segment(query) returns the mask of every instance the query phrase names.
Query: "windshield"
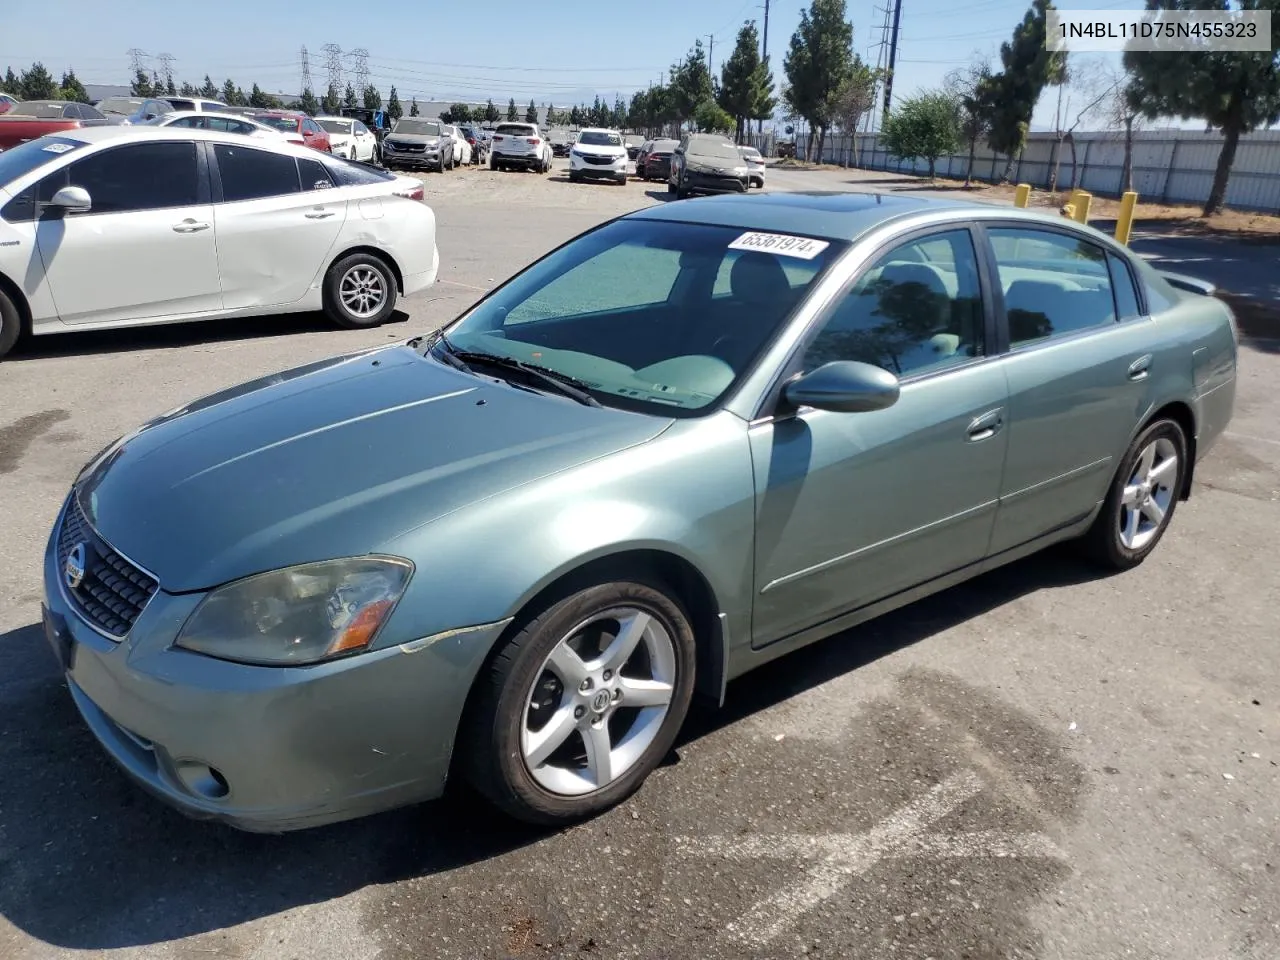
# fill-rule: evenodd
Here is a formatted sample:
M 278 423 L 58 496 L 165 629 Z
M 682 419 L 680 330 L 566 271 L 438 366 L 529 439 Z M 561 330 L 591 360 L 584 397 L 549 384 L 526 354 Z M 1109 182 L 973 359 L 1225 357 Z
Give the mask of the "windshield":
M 253 115 L 251 119 L 277 130 L 287 132 L 297 132 L 299 128 L 300 124 L 299 118 L 285 116 Z
M 143 99 L 123 98 L 106 98 L 97 104 L 97 109 L 104 113 L 114 113 L 129 116 L 143 105 Z
M 413 119 L 402 119 L 396 125 L 394 132 L 399 134 L 438 137 L 442 134 L 441 126 L 438 122 Z
M 593 131 L 588 131 L 581 134 L 578 141 L 581 145 L 606 146 L 622 146 L 622 140 L 620 136 L 616 133 Z
M 350 134 L 352 131 L 353 120 L 346 120 L 317 119 L 315 122 L 319 124 L 326 132 L 334 134 Z
M 735 145 L 719 140 L 695 138 L 690 140 L 686 150 L 687 154 L 708 158 L 713 158 L 741 162 L 741 157 Z
M 601 403 L 668 416 L 697 416 L 718 401 L 747 370 L 845 244 L 825 241 L 792 244 L 793 255 L 763 252 L 746 239 L 753 235 L 742 228 L 624 218 L 581 236 L 520 273 L 481 302 L 446 331 L 447 348 L 513 357 L 583 382 Z
M 0 152 L 0 186 L 4 186 L 45 164 L 68 152 L 84 146 L 82 141 L 57 136 L 44 136 Z

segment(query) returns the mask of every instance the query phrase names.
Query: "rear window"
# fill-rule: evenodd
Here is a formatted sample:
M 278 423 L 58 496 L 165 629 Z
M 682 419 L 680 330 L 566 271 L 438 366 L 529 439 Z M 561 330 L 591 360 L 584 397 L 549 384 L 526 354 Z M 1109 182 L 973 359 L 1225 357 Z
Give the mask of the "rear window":
M 262 115 L 251 115 L 254 120 L 277 130 L 285 132 L 297 132 L 300 128 L 300 119 L 295 117 L 286 117 Z
M 169 103 L 176 110 L 192 110 L 197 109 L 196 104 L 191 100 L 184 99 L 166 98 Z
M 10 115 L 17 116 L 33 117 L 40 119 L 61 119 L 64 115 L 65 103 L 43 101 L 45 102 L 20 102 L 9 111 Z
M 496 128 L 495 133 L 500 135 L 523 136 L 532 136 L 536 130 L 532 125 L 518 124 L 502 124 Z
M 395 180 L 396 175 L 387 171 L 333 155 L 322 154 L 321 159 L 334 182 L 342 186 L 351 186 L 367 184 L 384 183 Z
M 671 153 L 678 145 L 677 141 L 668 139 L 664 140 L 655 141 L 650 149 L 650 153 Z
M 115 97 L 101 100 L 96 108 L 105 113 L 115 113 L 127 116 L 130 115 L 144 105 L 144 101 L 140 99 Z
M 336 120 L 323 119 L 314 121 L 327 132 L 335 134 L 351 134 L 354 121 L 348 120 Z

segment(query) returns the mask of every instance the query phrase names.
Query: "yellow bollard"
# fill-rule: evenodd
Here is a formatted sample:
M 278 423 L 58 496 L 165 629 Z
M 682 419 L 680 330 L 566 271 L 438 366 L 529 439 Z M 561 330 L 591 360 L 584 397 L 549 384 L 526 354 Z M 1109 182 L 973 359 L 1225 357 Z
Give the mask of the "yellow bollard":
M 1030 184 L 1023 183 L 1017 185 L 1015 192 L 1014 207 L 1027 208 L 1029 204 L 1029 199 L 1031 188 Z
M 1116 223 L 1115 238 L 1121 244 L 1128 245 L 1131 237 L 1132 227 L 1138 196 L 1137 192 L 1127 191 L 1122 196 L 1119 215 Z
M 1080 190 L 1072 205 L 1074 209 L 1073 219 L 1082 224 L 1087 224 L 1089 217 L 1089 210 L 1092 197 L 1090 193 Z

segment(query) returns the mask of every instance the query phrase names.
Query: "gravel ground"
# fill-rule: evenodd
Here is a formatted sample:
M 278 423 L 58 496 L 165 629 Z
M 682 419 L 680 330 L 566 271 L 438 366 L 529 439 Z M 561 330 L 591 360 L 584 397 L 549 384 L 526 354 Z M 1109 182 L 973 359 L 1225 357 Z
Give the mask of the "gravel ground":
M 726 709 L 693 716 L 677 750 L 634 800 L 595 821 L 557 834 L 526 832 L 458 799 L 286 837 L 252 836 L 183 819 L 140 794 L 106 761 L 77 716 L 38 627 L 39 555 L 61 498 L 79 466 L 113 437 L 184 400 L 275 369 L 428 330 L 464 308 L 485 289 L 583 228 L 666 195 L 661 185 L 573 185 L 553 176 L 470 170 L 424 177 L 441 226 L 442 283 L 404 304 L 403 320 L 377 332 L 336 332 L 314 316 L 39 339 L 0 366 L 0 557 L 7 559 L 0 609 L 0 958 L 23 960 L 69 957 L 374 960 L 576 957 L 712 958 L 773 957 L 1271 960 L 1280 954 L 1280 663 L 1274 545 L 1280 538 L 1280 348 L 1264 342 L 1243 351 L 1237 416 L 1153 559 L 1126 575 L 1098 579 L 1061 550 L 1036 557 L 807 649 L 731 685 Z M 771 190 L 829 183 L 795 172 L 771 180 Z

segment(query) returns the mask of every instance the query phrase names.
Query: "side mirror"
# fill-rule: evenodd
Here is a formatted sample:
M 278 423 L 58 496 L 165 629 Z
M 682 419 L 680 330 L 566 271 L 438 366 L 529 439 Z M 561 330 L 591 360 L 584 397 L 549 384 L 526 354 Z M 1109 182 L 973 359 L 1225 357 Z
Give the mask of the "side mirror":
M 42 206 L 64 213 L 85 213 L 91 211 L 92 203 L 90 195 L 85 188 L 77 186 L 67 186 L 58 190 L 49 201 L 45 202 Z
M 900 389 L 898 377 L 883 368 L 857 361 L 832 361 L 789 383 L 784 387 L 784 398 L 795 408 L 806 406 L 821 410 L 849 413 L 866 412 L 885 409 L 895 404 L 899 397 Z

